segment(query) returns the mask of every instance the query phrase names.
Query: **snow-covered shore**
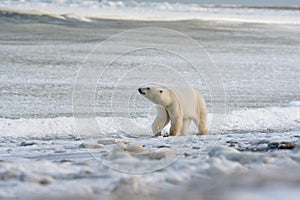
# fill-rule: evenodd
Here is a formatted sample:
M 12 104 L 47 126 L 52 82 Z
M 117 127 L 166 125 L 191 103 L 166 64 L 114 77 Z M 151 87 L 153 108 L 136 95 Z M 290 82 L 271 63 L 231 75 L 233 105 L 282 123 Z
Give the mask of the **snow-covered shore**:
M 119 196 L 131 198 L 138 196 L 153 199 L 159 196 L 177 199 L 187 198 L 191 199 L 196 196 L 200 199 L 205 199 L 209 197 L 216 199 L 238 199 L 244 197 L 259 199 L 278 199 L 282 196 L 296 197 L 299 193 L 300 183 L 300 173 L 299 169 L 300 159 L 300 132 L 283 132 L 281 133 L 256 133 L 228 134 L 220 136 L 188 136 L 189 142 L 181 137 L 182 141 L 178 139 L 175 144 L 173 137 L 162 137 L 154 138 L 146 137 L 126 139 L 106 138 L 101 139 L 81 138 L 50 140 L 43 139 L 37 140 L 14 139 L 1 141 L 0 181 L 2 186 L 1 199 L 38 199 L 42 197 L 48 199 L 111 199 Z M 213 149 L 210 142 L 214 143 Z

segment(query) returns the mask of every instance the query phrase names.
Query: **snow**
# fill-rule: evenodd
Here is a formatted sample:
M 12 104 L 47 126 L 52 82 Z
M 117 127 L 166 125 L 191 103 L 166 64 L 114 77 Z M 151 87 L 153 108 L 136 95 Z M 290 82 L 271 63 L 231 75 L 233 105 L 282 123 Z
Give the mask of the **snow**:
M 298 196 L 299 192 L 300 137 L 299 102 L 295 101 L 280 107 L 273 107 L 239 110 L 227 113 L 222 135 L 195 136 L 196 127 L 192 128 L 189 136 L 167 137 L 151 137 L 151 118 L 139 118 L 138 121 L 147 124 L 149 133 L 132 137 L 122 133 L 114 123 L 113 118 L 101 117 L 98 121 L 102 134 L 95 134 L 77 135 L 75 119 L 66 117 L 39 119 L 1 119 L 0 171 L 0 183 L 3 187 L 0 198 L 5 199 L 13 198 L 38 199 L 46 195 L 48 199 L 72 199 L 76 198 L 103 199 L 116 198 L 122 196 L 125 200 L 137 195 L 144 195 L 148 198 L 154 197 L 178 198 L 181 194 L 192 198 L 204 194 L 212 196 L 216 199 L 236 199 L 247 197 L 258 199 L 271 199 L 275 196 L 272 190 L 277 189 L 276 195 Z M 263 187 L 256 187 L 256 181 L 260 181 Z M 236 186 L 228 192 L 229 184 Z M 175 189 L 176 192 L 166 192 Z M 261 130 L 274 130 L 270 132 Z M 288 174 L 293 172 L 292 177 Z
M 300 136 L 297 132 L 273 133 L 272 138 L 267 133 L 237 134 L 228 134 L 221 137 L 209 137 L 217 143 L 212 150 L 207 153 L 207 149 L 211 148 L 206 136 L 187 136 L 193 140 L 192 145 L 187 145 L 183 139 L 181 145 L 177 140 L 177 144 L 161 145 L 170 142 L 170 138 L 151 138 L 147 137 L 115 140 L 115 143 L 106 143 L 100 149 L 93 146 L 78 147 L 83 143 L 98 144 L 97 139 L 88 138 L 79 140 L 74 139 L 46 140 L 34 140 L 34 144 L 30 146 L 19 146 L 20 139 L 16 139 L 0 147 L 1 156 L 0 169 L 0 181 L 4 190 L 0 194 L 2 199 L 20 197 L 37 199 L 46 194 L 48 199 L 65 198 L 97 198 L 102 197 L 110 198 L 121 193 L 125 195 L 147 195 L 151 194 L 160 195 L 174 187 L 179 187 L 181 192 L 186 190 L 191 192 L 179 194 L 192 195 L 199 192 L 207 192 L 216 190 L 218 195 L 232 184 L 236 185 L 230 193 L 225 192 L 225 197 L 230 198 L 232 194 L 236 198 L 248 194 L 244 189 L 256 191 L 257 198 L 270 197 L 269 191 L 274 187 L 284 188 L 292 184 L 287 190 L 283 190 L 282 194 L 286 194 L 291 189 L 293 194 L 299 194 L 299 190 L 293 190 L 293 188 L 299 188 Z M 278 141 L 293 142 L 298 146 L 290 150 L 282 151 L 270 148 L 266 151 L 259 151 L 255 152 L 251 150 L 241 151 L 234 147 L 228 146 L 233 139 L 240 146 L 256 147 L 258 143 L 249 144 L 253 137 L 262 142 L 271 143 L 273 137 L 279 137 Z M 260 180 L 263 187 L 256 188 L 256 180 Z M 154 157 L 152 155 L 163 152 L 163 156 Z M 186 183 L 198 181 L 190 187 Z M 285 170 L 281 173 L 273 174 L 277 170 Z M 7 146 L 11 146 L 12 150 L 7 152 Z M 167 193 L 168 198 L 175 193 Z M 172 161 L 166 166 L 166 160 Z M 149 168 L 154 169 L 149 174 Z M 156 166 L 160 170 L 154 170 Z M 214 183 L 216 179 L 218 184 Z

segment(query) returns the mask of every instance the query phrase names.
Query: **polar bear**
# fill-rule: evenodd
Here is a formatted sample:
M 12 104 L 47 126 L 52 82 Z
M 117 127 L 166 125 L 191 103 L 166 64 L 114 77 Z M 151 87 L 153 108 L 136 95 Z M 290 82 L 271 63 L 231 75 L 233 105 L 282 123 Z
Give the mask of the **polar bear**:
M 138 92 L 146 98 L 155 104 L 157 104 L 157 115 L 153 123 L 152 128 L 153 134 L 156 136 L 162 135 L 161 134 L 162 129 L 171 121 L 171 125 L 169 135 L 171 136 L 186 135 L 189 126 L 191 121 L 194 121 L 198 128 L 199 134 L 206 135 L 208 132 L 206 125 L 207 115 L 206 110 L 206 106 L 205 101 L 202 95 L 196 90 L 191 88 L 177 89 L 172 90 L 163 88 L 151 87 L 147 87 L 145 88 L 139 88 Z

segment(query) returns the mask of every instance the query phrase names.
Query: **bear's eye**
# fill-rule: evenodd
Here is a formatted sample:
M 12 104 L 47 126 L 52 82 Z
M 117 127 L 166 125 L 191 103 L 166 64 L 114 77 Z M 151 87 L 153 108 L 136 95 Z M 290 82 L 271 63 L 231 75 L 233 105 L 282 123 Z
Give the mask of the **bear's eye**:
M 164 91 L 162 90 L 158 91 L 161 93 Z
M 148 88 L 145 89 L 150 90 L 149 86 Z

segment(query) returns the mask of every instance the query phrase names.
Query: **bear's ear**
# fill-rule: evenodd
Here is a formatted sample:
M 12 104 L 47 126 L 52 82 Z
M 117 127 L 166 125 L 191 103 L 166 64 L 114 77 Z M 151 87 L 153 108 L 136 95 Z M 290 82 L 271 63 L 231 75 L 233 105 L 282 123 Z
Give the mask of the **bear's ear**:
M 158 91 L 161 93 L 164 91 L 162 90 Z

